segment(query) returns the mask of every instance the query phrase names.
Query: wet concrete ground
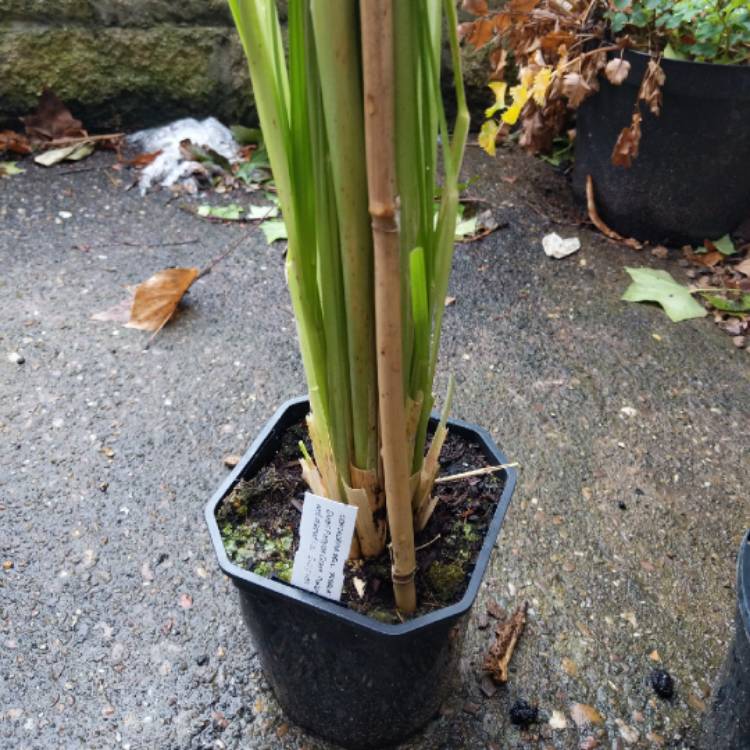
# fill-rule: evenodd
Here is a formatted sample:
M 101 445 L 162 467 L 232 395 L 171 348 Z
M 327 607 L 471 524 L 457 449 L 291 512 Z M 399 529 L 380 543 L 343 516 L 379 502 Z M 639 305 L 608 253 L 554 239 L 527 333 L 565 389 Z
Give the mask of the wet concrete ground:
M 169 265 L 206 265 L 247 229 L 197 220 L 162 193 L 142 198 L 108 167 L 112 156 L 98 155 L 72 168 L 35 169 L 0 183 L 0 478 L 0 528 L 0 746 L 7 748 L 327 748 L 286 721 L 274 701 L 242 624 L 234 592 L 215 565 L 202 517 L 203 504 L 224 475 L 223 456 L 241 452 L 281 401 L 304 390 L 283 274 L 282 247 L 267 247 L 259 231 L 192 289 L 185 309 L 144 352 L 146 334 L 89 319 L 125 296 L 122 289 Z M 520 154 L 504 153 L 494 162 L 471 149 L 467 171 L 482 178 L 471 190 L 494 204 L 508 226 L 480 242 L 457 247 L 438 392 L 451 371 L 457 378 L 454 416 L 481 423 L 522 467 L 518 489 L 470 626 L 462 667 L 462 687 L 428 729 L 405 748 L 697 748 L 701 717 L 732 632 L 735 553 L 744 528 L 750 524 L 746 439 L 750 425 L 750 358 L 707 320 L 672 324 L 658 308 L 618 301 L 627 283 L 623 265 L 663 266 L 681 278 L 678 265 L 611 244 L 584 227 L 566 224 L 572 214 L 562 178 Z M 490 597 L 507 609 L 528 600 L 531 620 L 514 659 L 509 684 L 488 698 L 481 690 L 479 667 L 492 635 L 484 611 Z M 546 259 L 539 240 L 552 230 L 581 236 L 583 250 L 563 262 Z M 541 723 L 524 733 L 509 724 L 509 706 L 519 697 L 539 705 Z M 659 665 L 677 681 L 672 703 L 656 698 L 647 677 Z M 570 715 L 573 702 L 594 706 L 604 723 L 579 729 Z

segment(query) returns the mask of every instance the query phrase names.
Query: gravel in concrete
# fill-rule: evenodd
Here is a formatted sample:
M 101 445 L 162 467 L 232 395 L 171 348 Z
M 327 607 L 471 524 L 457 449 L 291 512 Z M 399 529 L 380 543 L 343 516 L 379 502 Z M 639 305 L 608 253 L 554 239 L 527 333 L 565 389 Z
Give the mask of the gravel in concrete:
M 279 402 L 304 390 L 279 246 L 267 247 L 259 231 L 197 220 L 162 193 L 140 198 L 102 154 L 73 167 L 35 168 L 0 184 L 0 459 L 2 490 L 0 501 L 0 745 L 7 748 L 218 748 L 327 748 L 286 721 L 275 702 L 241 621 L 233 589 L 217 570 L 202 519 L 203 504 L 225 473 L 224 456 L 241 453 Z M 479 243 L 458 246 L 445 325 L 439 393 L 451 371 L 457 379 L 454 415 L 483 424 L 522 467 L 519 486 L 471 624 L 462 665 L 461 687 L 435 722 L 407 748 L 693 748 L 710 688 L 731 637 L 735 548 L 750 519 L 745 439 L 750 425 L 748 352 L 736 350 L 708 319 L 674 325 L 657 308 L 618 301 L 627 281 L 623 265 L 663 266 L 681 278 L 677 264 L 614 245 L 575 223 L 563 180 L 545 165 L 508 151 L 494 162 L 472 150 L 467 171 L 481 178 L 472 191 L 493 203 L 508 226 Z M 248 242 L 193 286 L 184 309 L 145 352 L 146 334 L 89 318 L 124 297 L 124 288 L 167 266 L 204 265 L 246 231 Z M 507 608 L 528 600 L 530 621 L 512 665 L 510 683 L 487 698 L 478 669 L 492 636 L 484 611 L 490 598 Z M 561 262 L 544 257 L 540 238 L 549 231 L 581 236 L 582 251 Z M 519 697 L 539 706 L 540 724 L 523 731 L 510 724 L 509 708 Z M 667 669 L 676 683 L 671 703 L 655 696 L 648 677 L 655 667 Z M 602 724 L 577 727 L 570 710 L 573 703 L 591 704 L 602 716 Z

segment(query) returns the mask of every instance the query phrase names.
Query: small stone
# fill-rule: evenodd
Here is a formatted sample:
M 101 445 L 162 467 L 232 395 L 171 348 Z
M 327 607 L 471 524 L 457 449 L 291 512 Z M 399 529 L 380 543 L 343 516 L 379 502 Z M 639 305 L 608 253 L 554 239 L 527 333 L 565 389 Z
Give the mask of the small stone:
M 695 710 L 701 713 L 706 711 L 706 705 L 704 701 L 699 697 L 692 693 L 688 695 L 687 702 L 690 707 Z
M 467 701 L 463 706 L 463 711 L 471 715 L 477 715 L 482 707 L 478 704 L 471 701 Z
M 493 697 L 497 691 L 497 687 L 495 683 L 489 675 L 484 675 L 480 682 L 480 688 L 485 696 L 489 698 Z
M 242 458 L 238 455 L 232 454 L 224 457 L 223 462 L 227 468 L 235 468 Z
M 616 723 L 618 726 L 620 735 L 626 744 L 634 744 L 638 742 L 640 736 L 638 731 L 628 725 L 620 719 L 616 719 Z
M 745 348 L 746 344 L 746 336 L 740 335 L 732 337 L 732 341 L 735 346 L 740 349 Z
M 25 361 L 25 358 L 20 353 L 16 352 L 12 352 L 7 355 L 8 361 L 14 364 L 22 365 Z
M 11 560 L 4 560 L 2 564 L 2 568 L 7 571 L 13 569 L 14 567 L 14 562 Z
M 115 708 L 111 704 L 107 704 L 102 708 L 101 712 L 103 717 L 107 718 L 113 716 L 115 712 Z
M 196 664 L 199 666 L 203 666 L 207 664 L 209 660 L 209 658 L 207 654 L 202 654 L 197 657 L 196 658 Z
M 656 694 L 660 697 L 666 700 L 671 700 L 674 695 L 674 681 L 670 674 L 665 669 L 654 669 L 650 675 L 650 682 Z
M 510 720 L 515 726 L 525 727 L 538 722 L 538 708 L 529 704 L 525 699 L 517 699 L 510 708 Z

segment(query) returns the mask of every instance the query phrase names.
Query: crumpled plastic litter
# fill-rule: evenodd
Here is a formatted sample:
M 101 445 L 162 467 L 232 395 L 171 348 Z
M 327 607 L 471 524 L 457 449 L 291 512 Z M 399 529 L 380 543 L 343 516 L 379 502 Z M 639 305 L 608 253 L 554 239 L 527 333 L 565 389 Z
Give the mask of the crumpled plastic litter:
M 193 118 L 184 118 L 165 125 L 136 132 L 128 137 L 129 143 L 140 148 L 144 152 L 152 153 L 158 151 L 162 152 L 148 165 L 140 171 L 138 182 L 141 195 L 145 194 L 153 185 L 169 187 L 179 182 L 192 182 L 197 186 L 194 176 L 198 162 L 186 159 L 180 149 L 180 142 L 189 139 L 193 145 L 211 149 L 232 162 L 238 161 L 239 147 L 230 130 L 213 116 L 200 121 Z
M 551 233 L 543 236 L 542 243 L 545 254 L 549 257 L 560 259 L 564 258 L 579 250 L 581 246 L 580 240 L 576 237 L 564 239 L 556 233 Z

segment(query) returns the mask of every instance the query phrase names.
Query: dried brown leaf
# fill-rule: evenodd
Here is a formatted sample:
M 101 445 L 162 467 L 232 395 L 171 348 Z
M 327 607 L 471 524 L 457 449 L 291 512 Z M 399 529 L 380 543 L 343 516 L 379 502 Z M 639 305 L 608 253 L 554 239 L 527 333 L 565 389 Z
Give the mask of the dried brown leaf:
M 463 0 L 462 5 L 463 10 L 475 16 L 482 16 L 487 14 L 489 10 L 487 0 Z
M 605 74 L 608 80 L 614 85 L 621 85 L 627 77 L 630 71 L 631 65 L 629 61 L 619 57 L 617 57 L 610 60 L 605 67 Z
M 460 24 L 459 29 L 459 34 L 463 40 L 477 49 L 483 47 L 491 41 L 495 36 L 498 30 L 497 25 L 497 16 L 483 17 L 473 22 L 466 24 Z
M 20 119 L 24 122 L 26 133 L 30 138 L 44 141 L 65 138 L 74 138 L 87 136 L 81 121 L 74 118 L 62 101 L 51 91 L 47 89 L 41 95 L 35 112 Z
M 484 670 L 489 673 L 493 680 L 499 683 L 506 683 L 508 679 L 508 667 L 517 643 L 525 627 L 528 602 L 524 603 L 518 607 L 510 618 L 498 624 L 496 628 L 496 638 L 484 660 Z
M 0 152 L 6 151 L 22 155 L 31 153 L 31 148 L 28 139 L 25 135 L 9 130 L 4 130 L 0 132 Z
M 563 94 L 567 98 L 569 107 L 573 109 L 577 109 L 587 96 L 593 93 L 593 89 L 580 73 L 571 72 L 565 74 L 563 78 L 562 89 Z
M 613 165 L 628 168 L 632 165 L 632 162 L 638 155 L 641 136 L 641 124 L 642 118 L 639 112 L 635 111 L 632 116 L 631 125 L 622 129 L 612 152 L 611 161 Z
M 140 330 L 157 331 L 165 325 L 174 313 L 179 303 L 192 284 L 198 277 L 200 273 L 198 268 L 173 268 L 160 271 L 136 287 L 134 299 L 129 320 L 125 327 L 135 328 Z
M 658 61 L 650 59 L 639 92 L 639 99 L 645 102 L 653 114 L 658 116 L 660 112 L 662 100 L 662 87 L 666 81 L 666 76 Z
M 734 270 L 746 276 L 750 277 L 750 256 L 739 263 L 734 267 Z
M 115 305 L 103 311 L 94 314 L 90 317 L 93 320 L 108 322 L 115 322 L 124 325 L 128 323 L 133 303 L 134 295 L 131 295 Z
M 595 203 L 593 183 L 591 176 L 587 174 L 586 183 L 587 209 L 589 218 L 596 228 L 606 236 L 611 239 L 621 242 L 636 250 L 642 249 L 643 245 L 639 241 L 633 238 L 625 238 L 614 230 L 607 226 L 598 214 Z
M 162 150 L 158 150 L 153 152 L 145 152 L 137 155 L 131 159 L 127 160 L 125 163 L 129 166 L 137 168 L 142 168 L 151 164 L 162 152 Z

